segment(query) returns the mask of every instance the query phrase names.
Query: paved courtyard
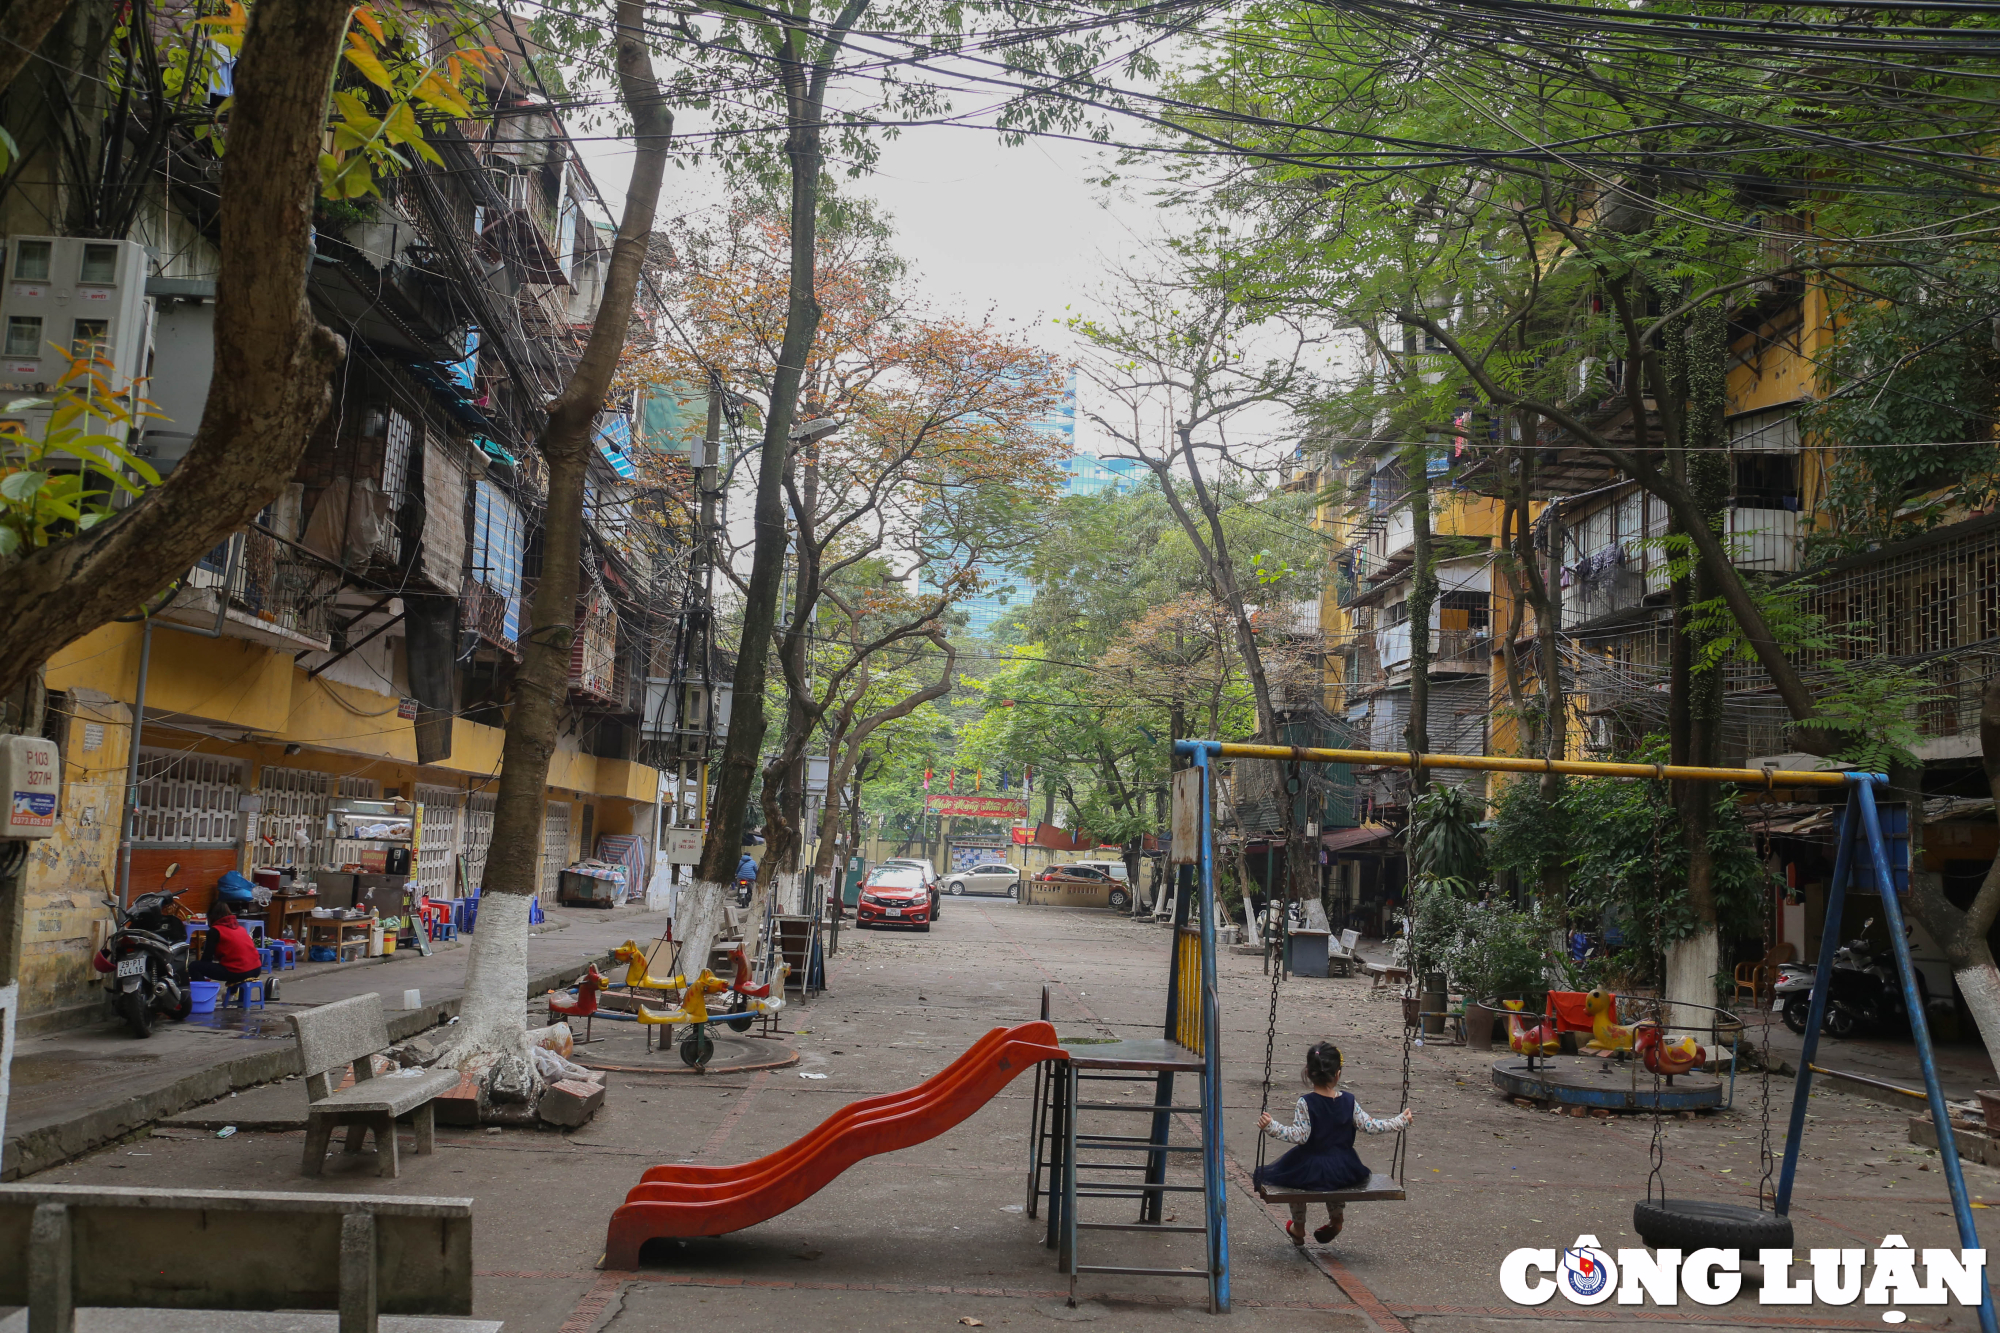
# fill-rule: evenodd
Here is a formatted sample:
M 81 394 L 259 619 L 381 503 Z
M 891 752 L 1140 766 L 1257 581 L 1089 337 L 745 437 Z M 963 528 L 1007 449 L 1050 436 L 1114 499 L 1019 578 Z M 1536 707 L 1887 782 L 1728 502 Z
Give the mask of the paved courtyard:
M 961 1126 L 917 1148 L 864 1161 L 795 1211 L 729 1237 L 649 1249 L 638 1272 L 597 1271 L 607 1216 L 650 1163 L 737 1162 L 780 1148 L 852 1098 L 909 1086 L 942 1066 L 991 1027 L 1033 1019 L 1045 985 L 1065 1039 L 1158 1036 L 1163 1015 L 1169 932 L 1105 915 L 972 898 L 952 900 L 930 934 L 842 933 L 826 994 L 784 1015 L 798 1064 L 734 1076 L 614 1072 L 605 1110 L 577 1132 L 441 1130 L 435 1156 L 404 1155 L 400 1180 L 377 1181 L 371 1155 L 332 1158 L 320 1181 L 299 1176 L 300 1132 L 244 1129 L 223 1140 L 194 1124 L 229 1118 L 230 1104 L 297 1096 L 297 1084 L 252 1093 L 39 1175 L 37 1180 L 473 1197 L 478 1313 L 520 1333 L 652 1330 L 726 1319 L 739 1326 L 853 1329 L 1043 1328 L 1082 1322 L 1109 1331 L 1209 1320 L 1200 1280 L 1087 1276 L 1077 1309 L 1023 1204 L 1032 1079 L 1026 1075 Z M 1226 954 L 1221 965 L 1235 1324 L 1251 1329 L 1474 1330 L 1669 1321 L 1693 1327 L 1882 1327 L 1880 1307 L 1763 1308 L 1751 1287 L 1729 1307 L 1510 1309 L 1495 1277 L 1503 1255 L 1520 1245 L 1562 1246 L 1589 1232 L 1611 1250 L 1631 1244 L 1631 1203 L 1645 1192 L 1650 1126 L 1646 1119 L 1579 1120 L 1513 1106 L 1490 1089 L 1488 1052 L 1432 1044 L 1414 1052 L 1409 1201 L 1351 1206 L 1347 1229 L 1334 1245 L 1296 1250 L 1250 1190 L 1269 986 L 1256 958 Z M 1892 1231 L 1916 1247 L 1956 1245 L 1938 1160 L 1907 1144 L 1904 1109 L 1835 1093 L 1816 1096 L 1794 1206 L 1799 1248 L 1873 1246 Z M 1305 1046 L 1329 1037 L 1348 1055 L 1347 1084 L 1374 1114 L 1396 1110 L 1401 1075 L 1398 1010 L 1360 979 L 1294 979 L 1282 985 L 1272 1106 L 1289 1108 Z M 1665 1180 L 1672 1195 L 1754 1201 L 1758 1176 L 1757 1085 L 1739 1084 L 1736 1111 L 1667 1124 Z M 1105 1232 L 1086 1239 L 1086 1261 L 1145 1267 L 1199 1265 L 1199 1237 Z M 627 1067 L 678 1068 L 675 1056 L 644 1053 L 634 1026 L 602 1020 L 583 1060 Z M 1968 1311 L 1917 1307 L 1911 1323 L 1977 1327 Z M 2000 1172 L 1966 1167 L 1974 1196 L 2000 1201 Z M 1361 1139 L 1363 1159 L 1386 1170 L 1392 1139 Z M 1781 1143 L 1789 1082 L 1775 1084 L 1774 1143 Z M 1199 1200 L 1182 1194 L 1167 1211 L 1196 1221 Z

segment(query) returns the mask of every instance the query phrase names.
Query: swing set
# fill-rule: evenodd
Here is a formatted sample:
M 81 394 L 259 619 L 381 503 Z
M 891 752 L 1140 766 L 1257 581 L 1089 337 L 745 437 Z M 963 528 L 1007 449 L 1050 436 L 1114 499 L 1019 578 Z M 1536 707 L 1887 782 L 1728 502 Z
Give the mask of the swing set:
M 1651 1191 L 1663 1157 L 1656 1092 L 1653 1161 L 1643 1208 L 1655 1231 L 1670 1220 L 1675 1240 L 1689 1247 L 1742 1248 L 1742 1238 L 1780 1222 L 1789 1231 L 1789 1211 L 1806 1118 L 1818 1035 L 1826 1012 L 1844 901 L 1851 883 L 1880 894 L 1932 1122 L 1941 1146 L 1954 1142 L 1899 901 L 1909 884 L 1909 831 L 1877 802 L 1888 781 L 1886 775 L 1854 772 L 1796 771 L 1331 749 L 1179 740 L 1173 751 L 1193 764 L 1175 775 L 1172 856 L 1176 863 L 1193 865 L 1200 913 L 1200 1004 L 1203 1108 L 1212 1117 L 1221 1106 L 1215 971 L 1214 764 L 1225 759 L 1275 760 L 1293 767 L 1288 790 L 1298 798 L 1298 765 L 1335 764 L 1430 769 L 1737 784 L 1769 793 L 1779 787 L 1845 788 L 1846 794 L 1812 997 L 1793 1095 L 1781 1172 L 1767 1214 L 1761 1185 L 1757 1209 L 1711 1201 L 1654 1199 Z M 1227 1222 L 1220 1185 L 1219 1135 L 1213 1136 L 1204 1155 L 1211 1268 L 1211 1309 L 1226 1311 L 1229 1301 Z M 1305 1204 L 1403 1200 L 1408 1130 L 1398 1130 L 1392 1170 L 1353 1190 L 1312 1193 L 1259 1188 L 1268 1203 Z M 1946 1145 L 1940 1153 L 1962 1248 L 1981 1248 L 1957 1152 Z M 1281 964 L 1274 968 L 1262 1097 L 1269 1109 Z M 1411 1055 L 1422 1007 L 1405 1005 L 1401 1106 L 1408 1103 Z M 1982 1282 L 1981 1333 L 2000 1333 L 1990 1288 Z M 1764 1114 L 1770 1114 L 1766 1056 Z M 1259 1165 L 1266 1136 L 1260 1133 Z

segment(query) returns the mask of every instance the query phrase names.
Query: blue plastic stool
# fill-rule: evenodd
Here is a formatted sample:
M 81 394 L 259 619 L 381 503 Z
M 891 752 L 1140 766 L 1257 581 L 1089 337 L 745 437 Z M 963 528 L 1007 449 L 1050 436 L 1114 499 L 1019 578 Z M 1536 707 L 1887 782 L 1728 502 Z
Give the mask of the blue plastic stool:
M 435 918 L 430 921 L 430 937 L 433 941 L 456 940 L 458 936 L 458 927 L 454 920 Z
M 234 988 L 238 1006 L 247 1010 L 251 1008 L 263 1009 L 265 1005 L 265 983 L 261 978 L 237 983 Z M 251 1003 L 250 991 L 254 988 L 256 993 L 255 1004 Z
M 274 967 L 280 970 L 292 970 L 297 967 L 299 947 L 293 940 L 278 939 L 270 942 L 274 960 Z
M 531 897 L 529 925 L 541 924 L 545 919 L 539 902 L 538 897 Z
M 264 945 L 258 949 L 264 971 L 268 973 L 277 970 L 275 958 L 277 951 L 269 945 Z

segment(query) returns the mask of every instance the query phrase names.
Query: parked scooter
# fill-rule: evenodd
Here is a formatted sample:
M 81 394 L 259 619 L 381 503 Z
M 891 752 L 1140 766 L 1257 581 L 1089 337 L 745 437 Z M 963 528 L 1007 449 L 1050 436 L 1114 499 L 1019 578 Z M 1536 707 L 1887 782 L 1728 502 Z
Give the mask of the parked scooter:
M 1900 978 L 1892 954 L 1872 952 L 1865 937 L 1873 918 L 1864 922 L 1862 936 L 1839 946 L 1833 958 L 1830 991 L 1822 1027 L 1827 1034 L 1844 1038 L 1859 1034 L 1888 1031 L 1909 1024 Z M 1786 1025 L 1795 1033 L 1804 1034 L 1817 970 L 1811 965 L 1783 964 L 1774 990 Z M 1932 998 L 1921 969 L 1915 974 L 1920 998 L 1927 1010 L 1951 1005 L 1949 997 Z
M 185 923 L 165 909 L 182 891 L 143 894 L 123 909 L 110 897 L 105 898 L 117 925 L 97 965 L 105 972 L 114 1007 L 139 1037 L 150 1037 L 156 1013 L 184 1021 L 191 1012 L 193 1001 L 188 968 L 188 944 Z

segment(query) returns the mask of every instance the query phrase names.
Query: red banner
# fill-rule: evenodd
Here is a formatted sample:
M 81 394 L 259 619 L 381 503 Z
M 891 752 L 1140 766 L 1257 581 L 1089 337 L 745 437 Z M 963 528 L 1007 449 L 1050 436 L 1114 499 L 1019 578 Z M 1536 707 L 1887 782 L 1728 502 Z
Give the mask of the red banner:
M 1032 827 L 1015 826 L 1010 830 L 1012 841 L 1019 845 L 1026 845 L 1031 842 L 1035 831 Z
M 926 796 L 926 810 L 948 815 L 1014 819 L 1025 818 L 1029 812 L 1027 800 L 973 795 L 956 795 L 932 793 Z

